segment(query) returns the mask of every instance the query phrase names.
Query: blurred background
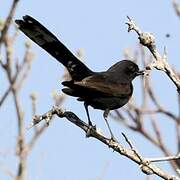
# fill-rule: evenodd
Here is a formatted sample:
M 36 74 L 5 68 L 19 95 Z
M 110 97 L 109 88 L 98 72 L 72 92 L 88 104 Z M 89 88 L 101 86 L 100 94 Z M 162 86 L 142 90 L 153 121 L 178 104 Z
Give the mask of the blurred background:
M 104 180 L 127 179 L 137 179 L 141 180 L 149 178 L 154 179 L 161 179 L 156 176 L 148 177 L 140 171 L 139 167 L 133 162 L 126 158 L 114 152 L 95 139 L 91 138 L 86 138 L 83 131 L 66 120 L 55 117 L 48 127 L 43 129 L 39 134 L 37 138 L 35 136 L 40 128 L 44 126 L 44 121 L 37 125 L 37 129 L 26 130 L 32 119 L 33 113 L 42 114 L 51 109 L 57 99 L 60 99 L 60 107 L 66 110 L 74 112 L 79 117 L 85 121 L 87 120 L 86 114 L 82 103 L 78 102 L 75 98 L 63 96 L 61 90 L 61 81 L 65 72 L 63 66 L 38 46 L 32 42 L 22 33 L 16 31 L 14 20 L 18 19 L 27 14 L 30 15 L 39 21 L 51 31 L 75 54 L 81 58 L 93 71 L 102 71 L 107 69 L 113 64 L 126 57 L 135 59 L 138 65 L 143 69 L 143 62 L 147 59 L 152 59 L 148 49 L 142 48 L 139 44 L 136 33 L 127 33 L 127 15 L 131 17 L 143 31 L 151 32 L 156 38 L 156 43 L 158 51 L 163 54 L 165 46 L 167 51 L 168 61 L 176 72 L 180 71 L 180 52 L 178 48 L 180 37 L 180 20 L 173 6 L 173 2 L 168 0 L 134 1 L 127 0 L 123 1 L 114 0 L 110 1 L 94 0 L 89 1 L 77 0 L 71 0 L 61 1 L 56 0 L 50 1 L 38 0 L 24 1 L 18 0 L 17 4 L 11 25 L 8 30 L 8 37 L 16 37 L 12 45 L 8 50 L 8 45 L 1 41 L 0 50 L 1 67 L 0 88 L 0 98 L 5 93 L 10 85 L 10 81 L 8 81 L 7 68 L 3 68 L 2 63 L 6 64 L 9 54 L 12 61 L 11 73 L 16 74 L 17 69 L 25 59 L 30 62 L 23 70 L 22 74 L 19 79 L 20 90 L 17 95 L 23 121 L 23 125 L 20 133 L 17 106 L 15 96 L 11 91 L 0 106 L 0 143 L 0 179 L 4 180 L 17 179 L 19 164 L 23 157 L 20 154 L 20 145 L 22 138 L 19 133 L 23 134 L 23 143 L 28 144 L 35 137 L 33 146 L 27 156 L 25 166 L 26 174 L 24 179 L 31 180 L 47 180 L 51 179 L 56 180 Z M 140 153 L 145 157 L 160 157 L 166 154 L 163 150 L 138 131 L 130 128 L 117 118 L 117 112 L 113 112 L 109 120 L 112 129 L 116 137 L 125 147 L 129 148 L 122 136 L 121 132 L 126 133 Z M 179 109 L 176 88 L 167 76 L 163 72 L 153 69 L 150 75 L 151 81 L 151 86 L 155 93 L 158 100 L 163 106 L 163 110 L 167 110 L 176 116 L 175 121 L 179 118 L 178 111 Z M 155 121 L 160 129 L 164 145 L 170 153 L 175 155 L 178 151 L 178 130 L 176 122 L 168 119 L 173 119 L 165 114 L 161 113 L 156 115 Z M 142 79 L 137 77 L 134 81 L 133 105 L 132 112 L 143 103 L 142 88 Z M 103 118 L 103 111 L 90 109 L 90 115 L 93 122 L 103 133 L 109 137 L 109 133 Z M 12 6 L 13 0 L 1 1 L 0 22 L 1 31 Z M 143 118 L 145 127 L 155 140 L 157 140 L 149 115 Z M 175 175 L 175 166 L 167 162 L 156 163 L 165 170 Z M 124 113 L 124 117 L 128 118 L 127 110 L 132 106 L 127 105 L 124 109 L 117 111 Z M 150 101 L 149 106 L 153 108 L 157 107 Z

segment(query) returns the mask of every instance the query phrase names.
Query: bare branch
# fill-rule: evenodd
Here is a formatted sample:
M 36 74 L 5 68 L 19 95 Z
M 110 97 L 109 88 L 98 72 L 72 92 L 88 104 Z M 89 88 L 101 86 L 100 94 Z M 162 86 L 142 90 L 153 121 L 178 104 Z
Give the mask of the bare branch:
M 9 13 L 9 14 L 4 24 L 3 28 L 1 32 L 0 43 L 0 47 L 1 49 L 2 42 L 3 42 L 6 35 L 9 27 L 11 23 L 13 17 L 17 6 L 19 1 L 20 0 L 14 0 L 10 10 Z
M 180 6 L 177 2 L 176 0 L 173 0 L 172 3 L 178 17 L 180 17 Z
M 123 133 L 122 134 L 126 141 L 129 145 L 131 149 L 134 153 L 140 160 L 141 161 L 143 161 L 143 159 L 136 149 L 135 147 L 127 136 Z
M 147 161 L 146 159 L 141 156 L 141 158 L 137 157 L 137 155 L 132 149 L 130 150 L 126 149 L 121 145 L 117 142 L 113 141 L 113 140 L 108 138 L 103 135 L 98 131 L 94 128 L 90 127 L 90 126 L 80 119 L 72 112 L 68 111 L 64 111 L 61 109 L 57 107 L 54 107 L 46 113 L 42 115 L 36 115 L 33 120 L 32 125 L 33 126 L 37 124 L 43 120 L 50 122 L 53 116 L 56 115 L 60 118 L 65 118 L 71 122 L 72 123 L 81 128 L 87 135 L 88 132 L 88 137 L 93 137 L 97 139 L 111 148 L 115 151 L 119 153 L 121 155 L 125 156 L 133 161 L 138 164 L 139 164 L 142 171 L 147 174 L 155 174 L 164 179 L 169 180 L 169 179 L 176 180 L 180 180 L 180 178 L 171 175 L 164 171 L 163 170 Z M 135 149 L 132 145 L 131 143 L 130 143 L 133 148 L 134 149 Z M 143 158 L 143 162 L 142 160 Z
M 5 174 L 14 179 L 15 177 L 15 176 L 11 170 L 6 166 L 2 163 L 0 163 L 0 167 L 1 171 L 3 171 Z
M 155 39 L 153 35 L 151 33 L 147 32 L 142 32 L 140 29 L 131 18 L 128 17 L 128 22 L 126 23 L 128 26 L 128 32 L 133 30 L 138 34 L 138 38 L 140 42 L 143 46 L 145 46 L 149 49 L 153 56 L 154 56 L 155 60 L 146 67 L 147 70 L 151 70 L 153 67 L 164 72 L 165 72 L 175 85 L 177 88 L 177 90 L 180 94 L 180 80 L 178 76 L 173 70 L 170 66 L 167 61 L 167 57 L 165 52 L 163 56 L 160 55 L 156 48 Z
M 179 154 L 175 156 L 171 156 L 158 158 L 148 158 L 148 161 L 151 162 L 156 162 L 165 161 L 176 160 L 180 159 L 180 152 Z

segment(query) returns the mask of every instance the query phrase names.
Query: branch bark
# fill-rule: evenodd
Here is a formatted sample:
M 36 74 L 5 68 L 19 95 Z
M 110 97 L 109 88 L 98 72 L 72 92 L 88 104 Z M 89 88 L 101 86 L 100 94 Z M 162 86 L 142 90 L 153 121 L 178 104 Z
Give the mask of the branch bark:
M 101 134 L 97 129 L 98 128 L 93 128 L 88 125 L 72 112 L 68 111 L 64 111 L 61 109 L 57 107 L 53 107 L 52 109 L 42 115 L 35 115 L 31 124 L 30 127 L 32 127 L 44 120 L 48 125 L 54 115 L 56 115 L 60 118 L 66 118 L 66 119 L 80 128 L 86 133 L 86 137 L 92 137 L 100 141 L 108 147 L 114 149 L 112 150 L 126 157 L 134 162 L 139 165 L 140 169 L 146 174 L 149 175 L 154 174 L 166 180 L 180 180 L 180 178 L 172 175 L 166 172 L 157 166 L 148 161 L 148 158 L 145 158 L 138 153 L 128 138 L 124 135 L 126 142 L 130 145 L 131 143 L 131 149 L 127 149 L 122 146 L 121 144 L 110 139 Z
M 155 39 L 155 38 L 151 33 L 147 32 L 143 32 L 129 16 L 128 18 L 128 22 L 126 23 L 128 26 L 128 32 L 133 31 L 137 32 L 138 38 L 141 44 L 149 49 L 155 59 L 154 61 L 149 64 L 146 68 L 147 70 L 151 70 L 153 67 L 166 73 L 167 75 L 171 80 L 177 88 L 178 93 L 180 93 L 180 80 L 178 76 L 173 70 L 168 63 L 167 60 L 166 52 L 165 51 L 164 55 L 161 55 L 156 48 Z

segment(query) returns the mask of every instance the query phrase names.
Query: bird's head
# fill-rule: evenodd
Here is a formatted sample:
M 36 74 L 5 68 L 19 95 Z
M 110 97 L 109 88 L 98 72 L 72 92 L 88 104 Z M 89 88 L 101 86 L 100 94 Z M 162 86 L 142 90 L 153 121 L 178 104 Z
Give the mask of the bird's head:
M 132 81 L 135 77 L 140 75 L 144 75 L 144 71 L 140 71 L 138 65 L 132 61 L 128 60 L 123 60 L 118 62 L 108 69 L 109 72 L 112 72 L 118 75 L 122 76 L 128 80 Z
M 144 71 L 140 71 L 138 66 L 137 64 L 133 62 L 128 60 L 123 60 L 121 64 L 122 64 L 122 70 L 128 77 L 129 75 L 129 77 L 132 81 L 136 76 L 143 75 L 144 75 Z

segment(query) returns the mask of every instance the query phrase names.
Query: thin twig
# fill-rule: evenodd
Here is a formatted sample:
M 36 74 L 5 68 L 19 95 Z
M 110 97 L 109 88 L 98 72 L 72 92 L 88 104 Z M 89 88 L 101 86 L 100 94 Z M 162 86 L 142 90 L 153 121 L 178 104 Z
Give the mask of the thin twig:
M 174 156 L 163 157 L 157 158 L 148 158 L 147 160 L 150 162 L 157 162 L 166 161 L 175 160 L 179 160 L 180 158 L 180 152 L 178 155 Z
M 4 37 L 5 38 L 10 25 L 14 15 L 16 8 L 18 4 L 19 0 L 14 0 L 13 2 L 10 10 L 6 20 L 5 21 L 4 26 L 1 32 L 0 43 L 0 49 L 3 41 L 4 41 Z

